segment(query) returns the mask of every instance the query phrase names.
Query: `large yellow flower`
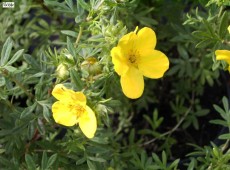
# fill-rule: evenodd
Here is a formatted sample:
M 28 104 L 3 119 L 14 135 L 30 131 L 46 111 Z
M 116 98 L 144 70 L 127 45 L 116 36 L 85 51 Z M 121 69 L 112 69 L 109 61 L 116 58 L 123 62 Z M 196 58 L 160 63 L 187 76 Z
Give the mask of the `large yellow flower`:
M 217 50 L 215 51 L 216 59 L 217 60 L 223 60 L 227 62 L 228 64 L 228 70 L 230 73 L 230 51 L 228 50 Z
M 133 32 L 131 32 L 123 36 L 119 41 L 118 45 L 111 50 L 112 62 L 113 62 L 115 71 L 121 76 L 120 82 L 122 87 L 123 93 L 128 97 L 133 99 L 138 98 L 141 96 L 144 90 L 144 81 L 143 76 L 150 78 L 161 78 L 169 67 L 169 61 L 166 55 L 160 51 L 154 49 L 156 45 L 156 36 L 154 31 L 147 27 L 143 27 L 137 34 L 137 29 Z
M 93 138 L 97 128 L 97 123 L 96 119 L 95 114 L 91 108 L 86 105 L 86 99 L 85 95 L 81 92 L 75 92 L 72 90 L 68 89 L 64 86 L 61 84 L 57 84 L 54 88 L 52 92 L 52 95 L 59 101 L 55 102 L 52 106 L 52 110 L 54 119 L 57 123 L 67 126 L 72 126 L 75 124 L 79 123 L 80 128 L 85 135 L 85 136 L 89 138 Z

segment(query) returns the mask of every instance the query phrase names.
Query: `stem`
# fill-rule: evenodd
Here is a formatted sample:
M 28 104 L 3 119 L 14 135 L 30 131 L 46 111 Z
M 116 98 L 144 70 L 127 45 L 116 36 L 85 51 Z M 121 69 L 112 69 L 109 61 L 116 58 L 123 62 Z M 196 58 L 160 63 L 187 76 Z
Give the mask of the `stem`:
M 32 93 L 28 92 L 26 88 L 24 87 L 22 83 L 21 83 L 13 77 L 10 76 L 7 70 L 4 69 L 0 71 L 4 74 L 2 75 L 4 75 L 10 79 L 12 80 L 10 81 L 12 81 L 19 87 L 20 87 L 29 98 L 34 98 L 34 95 Z
M 222 152 L 223 152 L 228 148 L 229 144 L 229 138 L 221 148 Z
M 77 47 L 78 41 L 79 43 L 83 30 L 81 25 L 79 28 L 79 31 L 78 36 L 75 43 L 75 47 Z
M 230 139 L 227 139 L 225 143 L 221 148 L 221 149 L 223 153 L 229 146 Z M 230 127 L 228 128 L 229 130 L 229 134 L 230 132 Z
M 170 136 L 173 132 L 177 130 L 178 128 L 183 122 L 190 112 L 193 107 L 194 101 L 194 93 L 192 93 L 192 98 L 190 106 L 186 111 L 184 115 L 183 116 L 175 126 L 170 130 L 162 134 L 158 137 L 154 138 L 151 140 L 144 143 L 139 146 L 142 146 L 147 145 L 155 141 L 160 138 L 164 137 L 164 136 L 168 135 Z

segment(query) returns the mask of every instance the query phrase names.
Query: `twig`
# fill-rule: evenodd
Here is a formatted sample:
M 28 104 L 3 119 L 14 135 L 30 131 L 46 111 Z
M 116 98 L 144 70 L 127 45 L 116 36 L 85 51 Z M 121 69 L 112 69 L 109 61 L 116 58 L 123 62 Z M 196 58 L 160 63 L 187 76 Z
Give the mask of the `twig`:
M 75 47 L 77 47 L 78 42 L 79 42 L 83 31 L 82 26 L 80 26 L 78 35 L 75 43 Z
M 142 144 L 139 146 L 144 146 L 149 144 L 155 141 L 160 138 L 164 137 L 164 136 L 168 135 L 170 136 L 173 132 L 177 130 L 178 128 L 183 122 L 190 112 L 193 107 L 194 101 L 194 93 L 192 93 L 192 98 L 190 106 L 186 111 L 184 115 L 174 127 L 170 130 L 162 134 L 158 137 L 154 138 L 153 139 Z
M 0 72 L 2 72 L 2 74 L 9 78 L 18 86 L 22 89 L 29 98 L 34 98 L 34 95 L 31 93 L 27 91 L 27 90 L 22 83 L 21 83 L 13 77 L 9 75 L 8 71 L 4 69 Z

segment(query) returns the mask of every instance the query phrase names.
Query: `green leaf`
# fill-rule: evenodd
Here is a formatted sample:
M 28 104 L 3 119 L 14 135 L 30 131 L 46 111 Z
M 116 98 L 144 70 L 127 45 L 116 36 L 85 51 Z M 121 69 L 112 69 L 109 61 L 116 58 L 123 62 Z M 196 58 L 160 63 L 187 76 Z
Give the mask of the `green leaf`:
M 223 126 L 228 127 L 228 126 L 227 122 L 223 120 L 217 120 L 219 119 L 215 120 L 210 120 L 210 123 L 215 124 L 217 124 Z
M 5 76 L 4 78 L 1 74 L 0 76 L 0 87 L 5 85 L 6 81 L 5 80 Z
M 78 0 L 77 3 L 78 4 L 84 9 L 88 11 L 90 10 L 90 8 L 89 4 L 88 4 L 83 0 Z
M 197 165 L 197 162 L 195 158 L 192 158 L 192 159 L 189 164 L 188 169 L 189 170 L 194 170 Z
M 2 137 L 10 134 L 11 132 L 11 130 L 0 130 L 0 137 Z
M 76 162 L 76 165 L 80 165 L 84 163 L 86 160 L 86 158 L 84 157 L 80 159 L 79 158 Z
M 189 59 L 189 57 L 188 53 L 185 48 L 184 46 L 180 45 L 179 46 L 178 44 L 177 49 L 181 57 L 185 59 Z
M 17 51 L 10 60 L 7 64 L 10 65 L 12 64 L 20 58 L 24 51 L 24 49 L 20 49 L 22 50 Z
M 2 66 L 6 64 L 10 56 L 11 51 L 12 49 L 13 43 L 10 37 L 9 36 L 3 46 L 1 54 L 0 66 Z
M 161 161 L 158 156 L 154 153 L 152 153 L 152 157 L 156 163 L 161 163 Z
M 77 37 L 77 32 L 68 30 L 62 30 L 61 33 L 75 38 Z
M 23 131 L 26 127 L 27 129 L 28 123 L 29 122 L 26 122 L 20 125 L 17 125 L 12 129 L 10 133 L 13 134 L 17 134 L 22 132 L 22 129 Z
M 12 73 L 16 71 L 18 69 L 14 67 L 9 65 L 5 65 L 3 68 Z
M 0 154 L 4 153 L 6 150 L 4 149 L 0 149 Z
M 202 21 L 202 22 L 206 27 L 212 37 L 215 37 L 215 33 L 213 28 L 207 20 L 203 18 Z
M 54 1 L 48 0 L 44 0 L 44 4 L 48 6 L 52 6 L 56 7 L 57 12 L 58 11 L 69 12 L 69 8 L 63 3 L 57 2 L 56 0 Z M 57 10 L 60 9 L 62 10 Z
M 72 69 L 70 71 L 70 75 L 71 79 L 74 83 L 75 84 L 75 88 L 79 91 L 83 89 L 83 83 L 80 77 L 78 72 L 76 70 Z
M 34 121 L 31 121 L 28 126 L 27 135 L 29 140 L 31 140 L 33 138 L 35 131 L 35 125 Z
M 221 113 L 219 114 L 223 117 L 222 118 L 226 119 L 226 114 L 224 110 L 220 107 L 219 106 L 214 104 L 213 106 L 215 110 L 219 113 Z
M 226 133 L 228 134 L 223 134 L 218 137 L 220 139 L 230 139 L 230 133 Z
M 57 158 L 57 154 L 53 154 L 48 160 L 47 165 L 47 169 L 51 167 L 55 162 Z
M 87 157 L 88 159 L 96 162 L 106 162 L 106 160 L 102 158 L 92 157 Z
M 211 37 L 209 36 L 211 35 L 206 32 L 202 31 L 195 31 L 193 32 L 192 33 L 192 34 L 195 38 L 200 39 L 210 39 Z
M 50 122 L 50 115 L 51 117 L 50 110 L 46 107 L 48 106 L 43 105 L 43 115 L 47 122 Z
M 167 163 L 167 157 L 165 151 L 163 151 L 162 154 L 162 161 L 163 165 L 166 165 Z
M 21 119 L 31 114 L 37 105 L 37 103 L 34 103 L 34 104 L 24 109 L 25 110 L 21 113 L 20 117 Z
M 175 160 L 170 164 L 169 169 L 177 168 L 178 164 L 180 161 L 180 159 L 177 159 Z
M 42 19 L 38 21 L 39 25 L 42 27 L 44 28 L 42 29 L 47 29 L 48 31 L 49 27 L 49 24 L 44 20 Z
M 33 56 L 26 54 L 23 55 L 23 56 L 25 60 L 30 66 L 32 68 L 38 70 L 40 69 L 40 67 L 38 63 L 34 58 Z
M 90 170 L 96 170 L 96 168 L 94 164 L 88 159 L 87 162 L 87 164 Z
M 228 98 L 224 96 L 222 100 L 225 111 L 226 112 L 230 111 L 229 110 L 229 104 L 228 106 L 229 102 L 228 104 Z
M 28 154 L 25 155 L 25 159 L 28 169 L 29 170 L 36 170 L 36 166 L 34 161 L 32 157 Z
M 228 13 L 225 11 L 221 17 L 219 29 L 219 36 L 222 38 L 224 38 L 227 32 L 228 22 Z
M 46 170 L 47 168 L 47 154 L 44 150 L 41 163 L 41 170 Z
M 208 46 L 214 42 L 209 39 L 205 39 L 201 41 L 194 47 L 197 48 L 204 48 Z
M 67 48 L 71 55 L 75 58 L 76 57 L 76 53 L 75 48 L 69 37 L 67 37 Z
M 65 0 L 65 1 L 71 10 L 74 11 L 73 1 L 71 0 Z

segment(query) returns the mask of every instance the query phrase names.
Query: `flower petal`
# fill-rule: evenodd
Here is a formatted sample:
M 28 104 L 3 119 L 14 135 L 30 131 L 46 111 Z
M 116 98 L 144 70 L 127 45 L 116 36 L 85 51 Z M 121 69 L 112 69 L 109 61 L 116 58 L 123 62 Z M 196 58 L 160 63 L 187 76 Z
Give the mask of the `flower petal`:
M 87 106 L 86 105 L 86 110 L 85 114 L 78 119 L 80 128 L 86 137 L 91 138 L 93 138 L 97 128 L 97 122 L 95 114 L 91 108 Z
M 76 118 L 76 114 L 72 112 L 71 111 L 69 107 L 65 104 L 59 101 L 55 102 L 52 106 L 52 109 L 53 115 L 55 122 L 66 126 L 73 126 L 77 122 Z
M 57 84 L 54 88 L 52 92 L 52 94 L 56 99 L 60 100 L 67 101 L 71 100 L 71 97 L 75 95 L 73 94 L 76 93 L 72 90 L 68 89 L 62 84 Z
M 74 96 L 72 96 L 72 99 L 76 102 L 80 103 L 82 105 L 86 105 L 86 96 L 81 92 L 74 92 Z
M 223 60 L 227 62 L 229 65 L 230 63 L 230 51 L 228 50 L 217 50 L 215 51 L 216 59 L 217 60 Z
M 138 66 L 139 70 L 141 71 L 144 76 L 151 78 L 158 78 L 162 77 L 165 72 L 169 67 L 169 61 L 166 55 L 160 51 L 156 50 L 152 50 L 147 53 L 145 53 L 145 56 L 141 56 L 139 61 Z
M 134 44 L 137 39 L 137 35 L 133 32 L 131 32 L 125 35 L 120 39 L 118 43 L 118 47 L 119 47 L 123 50 L 125 51 L 123 52 L 127 51 L 127 52 L 134 47 Z
M 134 67 L 130 67 L 126 74 L 122 76 L 120 80 L 123 92 L 126 96 L 132 99 L 134 99 L 139 98 L 142 94 L 144 90 L 144 82 L 143 77 L 140 71 Z
M 127 60 L 122 52 L 120 47 L 115 47 L 111 50 L 112 62 L 113 62 L 115 71 L 119 74 L 117 75 L 123 75 L 127 72 L 128 68 L 127 61 L 125 60 Z
M 143 28 L 139 31 L 137 35 L 138 37 L 136 43 L 136 48 L 140 51 L 144 51 L 150 49 L 154 49 L 156 45 L 156 43 L 157 41 L 155 32 L 150 28 L 146 27 Z
M 86 105 L 86 99 L 85 95 L 81 92 L 76 92 L 72 91 L 74 90 L 68 89 L 62 84 L 57 84 L 54 88 L 52 92 L 52 95 L 57 99 L 60 101 L 64 102 L 62 103 L 76 102 L 76 101 L 84 105 Z

